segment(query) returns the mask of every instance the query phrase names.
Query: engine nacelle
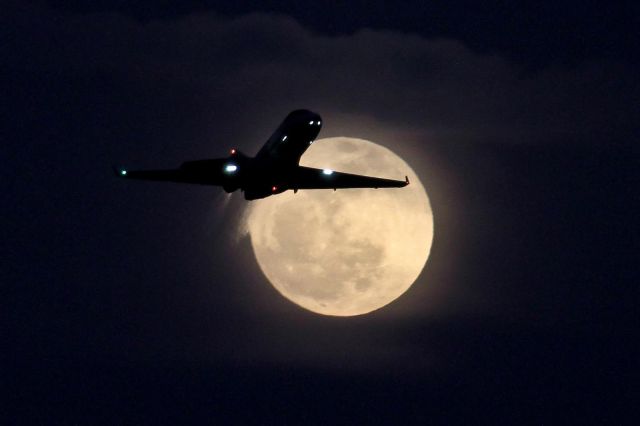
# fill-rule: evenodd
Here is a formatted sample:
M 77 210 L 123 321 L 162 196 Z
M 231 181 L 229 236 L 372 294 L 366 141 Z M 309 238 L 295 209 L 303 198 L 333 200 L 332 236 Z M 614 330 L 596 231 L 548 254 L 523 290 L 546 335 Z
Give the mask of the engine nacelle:
M 265 198 L 272 195 L 279 194 L 289 189 L 283 186 L 274 185 L 270 186 L 264 185 L 259 186 L 255 186 L 244 188 L 244 198 L 247 200 L 253 200 L 258 199 Z

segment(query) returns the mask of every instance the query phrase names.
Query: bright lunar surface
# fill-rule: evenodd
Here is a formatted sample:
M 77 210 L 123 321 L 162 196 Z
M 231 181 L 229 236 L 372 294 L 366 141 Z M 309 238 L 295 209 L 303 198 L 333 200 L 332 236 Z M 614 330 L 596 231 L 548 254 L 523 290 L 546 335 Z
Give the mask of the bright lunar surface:
M 291 191 L 252 202 L 247 213 L 247 227 L 258 263 L 268 279 L 283 296 L 306 309 L 325 315 L 349 316 L 367 313 L 384 306 L 397 298 L 411 286 L 422 270 L 428 258 L 433 238 L 433 216 L 428 197 L 420 181 L 408 164 L 387 148 L 362 139 L 337 137 L 317 140 L 302 157 L 301 165 L 400 180 L 407 174 L 411 183 L 405 188 L 371 189 L 301 190 L 296 194 Z

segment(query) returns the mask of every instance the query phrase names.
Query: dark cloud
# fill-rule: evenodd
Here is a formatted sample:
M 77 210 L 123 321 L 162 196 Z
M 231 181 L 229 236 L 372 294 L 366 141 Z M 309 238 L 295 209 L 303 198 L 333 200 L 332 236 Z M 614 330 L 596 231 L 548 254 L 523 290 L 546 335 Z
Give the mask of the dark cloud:
M 294 106 L 309 106 L 329 116 L 327 132 L 338 134 L 344 129 L 355 114 L 373 121 L 375 129 L 419 141 L 427 137 L 440 143 L 485 141 L 536 144 L 583 143 L 596 144 L 629 143 L 638 132 L 637 121 L 640 90 L 630 67 L 603 62 L 529 71 L 496 55 L 479 54 L 453 40 L 420 37 L 388 31 L 361 30 L 352 35 L 330 37 L 310 32 L 286 16 L 255 14 L 232 19 L 213 14 L 189 15 L 175 20 L 140 23 L 118 15 L 65 15 L 42 9 L 37 17 L 38 27 L 25 38 L 13 35 L 12 65 L 15 70 L 78 78 L 104 86 L 96 103 L 108 101 L 123 103 L 123 112 L 143 109 L 147 112 L 133 112 L 137 125 L 150 127 L 144 117 L 160 126 L 171 117 L 172 127 L 179 118 L 182 125 L 173 135 L 233 134 L 238 141 L 255 140 L 252 150 L 260 144 L 264 127 L 268 127 Z M 150 104 L 134 105 L 108 99 L 113 89 L 130 92 L 130 99 Z M 246 115 L 255 117 L 255 127 L 239 130 L 230 126 Z M 22 28 L 33 24 L 29 14 Z M 6 19 L 21 19 L 9 15 Z

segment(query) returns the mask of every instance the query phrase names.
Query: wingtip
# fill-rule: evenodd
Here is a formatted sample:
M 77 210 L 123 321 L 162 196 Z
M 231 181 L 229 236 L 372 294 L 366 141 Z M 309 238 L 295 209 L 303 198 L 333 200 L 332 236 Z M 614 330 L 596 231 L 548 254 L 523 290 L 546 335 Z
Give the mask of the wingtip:
M 112 167 L 114 174 L 118 177 L 127 177 L 127 170 L 123 167 L 114 166 Z

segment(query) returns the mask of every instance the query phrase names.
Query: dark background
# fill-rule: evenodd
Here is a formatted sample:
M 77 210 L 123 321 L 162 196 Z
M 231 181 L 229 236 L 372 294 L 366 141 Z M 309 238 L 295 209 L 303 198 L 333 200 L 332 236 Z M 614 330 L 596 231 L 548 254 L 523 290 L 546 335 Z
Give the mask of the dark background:
M 638 6 L 632 2 L 430 2 L 349 2 L 339 7 L 317 2 L 112 2 L 8 2 L 0 15 L 2 96 L 0 106 L 2 235 L 0 253 L 2 415 L 6 424 L 192 423 L 425 423 L 430 422 L 637 423 L 638 417 L 638 177 L 640 108 Z M 349 318 L 323 317 L 301 309 L 279 296 L 259 270 L 248 237 L 241 234 L 245 200 L 220 189 L 121 181 L 113 177 L 110 166 L 121 161 L 140 167 L 174 167 L 184 160 L 224 156 L 231 146 L 253 155 L 289 111 L 308 107 L 324 116 L 322 136 L 361 136 L 387 146 L 409 162 L 428 191 L 434 212 L 435 238 L 428 264 L 414 285 L 395 302 L 368 315 Z

